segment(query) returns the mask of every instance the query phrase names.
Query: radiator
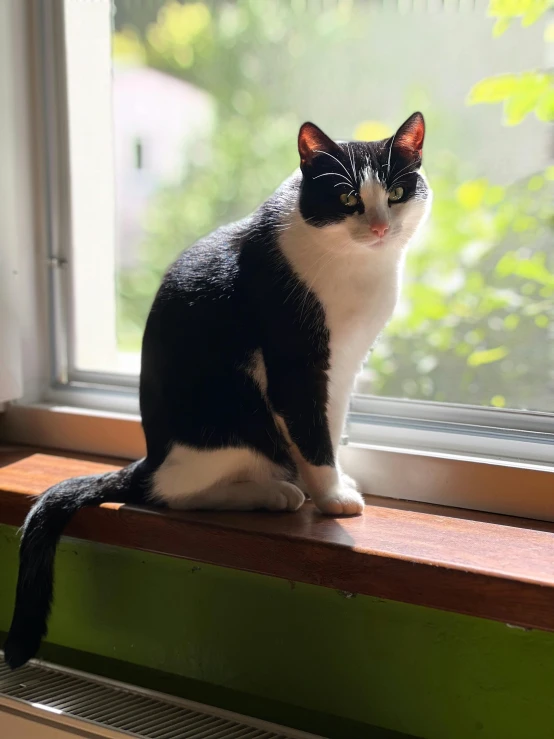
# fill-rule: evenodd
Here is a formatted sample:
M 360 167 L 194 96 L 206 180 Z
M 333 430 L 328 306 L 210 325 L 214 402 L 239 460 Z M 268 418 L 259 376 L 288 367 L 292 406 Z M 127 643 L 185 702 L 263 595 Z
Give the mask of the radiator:
M 35 660 L 13 673 L 6 665 L 0 651 L 0 738 L 5 739 L 73 739 L 77 737 L 115 739 L 126 737 L 139 737 L 143 739 L 324 739 L 310 734 L 205 705 Z

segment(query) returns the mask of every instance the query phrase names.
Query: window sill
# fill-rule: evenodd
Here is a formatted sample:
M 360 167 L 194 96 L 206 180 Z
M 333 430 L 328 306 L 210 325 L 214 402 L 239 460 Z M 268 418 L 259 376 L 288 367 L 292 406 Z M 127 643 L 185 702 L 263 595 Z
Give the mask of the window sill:
M 530 461 L 524 457 L 507 460 L 484 455 L 479 457 L 466 454 L 404 446 L 387 446 L 387 440 L 376 436 L 372 443 L 361 443 L 357 432 L 349 444 L 341 447 L 339 453 L 343 469 L 359 482 L 362 492 L 385 498 L 408 500 L 539 520 L 554 522 L 554 466 Z M 22 444 L 43 449 L 56 449 L 69 456 L 90 454 L 125 460 L 137 459 L 145 455 L 145 443 L 139 415 L 128 412 L 79 406 L 77 393 L 70 398 L 64 396 L 65 404 L 72 398 L 74 405 L 54 404 L 9 404 L 5 413 L 0 414 L 0 444 Z
M 418 503 L 367 497 L 365 516 L 351 519 L 322 518 L 309 502 L 296 514 L 232 513 L 183 513 L 112 504 L 80 512 L 68 528 L 67 535 L 95 542 L 159 553 L 341 590 L 348 595 L 364 594 L 501 621 L 516 626 L 554 631 L 554 524 Z M 20 447 L 5 447 L 0 450 L 0 523 L 20 526 L 35 494 L 67 477 L 114 470 L 118 461 L 93 459 L 85 455 L 59 456 Z

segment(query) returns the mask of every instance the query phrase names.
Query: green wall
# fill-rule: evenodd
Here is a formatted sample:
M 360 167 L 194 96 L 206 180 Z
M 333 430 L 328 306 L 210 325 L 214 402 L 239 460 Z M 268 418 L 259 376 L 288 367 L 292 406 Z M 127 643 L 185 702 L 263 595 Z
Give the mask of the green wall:
M 327 734 L 338 738 L 411 736 L 435 739 L 554 739 L 554 634 L 524 630 L 475 618 L 330 590 L 173 558 L 67 539 L 61 544 L 57 562 L 57 589 L 48 642 L 73 651 L 46 647 L 45 655 L 78 666 L 145 683 L 194 698 Z M 6 631 L 10 622 L 16 576 L 17 540 L 15 528 L 0 525 L 0 630 Z

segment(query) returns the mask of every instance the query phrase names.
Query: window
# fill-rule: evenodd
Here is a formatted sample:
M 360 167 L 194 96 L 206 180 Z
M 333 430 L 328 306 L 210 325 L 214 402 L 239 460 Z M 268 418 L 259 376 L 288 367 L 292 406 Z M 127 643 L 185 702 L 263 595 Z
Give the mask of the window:
M 368 445 L 477 456 L 533 464 L 554 465 L 554 240 L 553 93 L 551 75 L 554 22 L 550 11 L 510 21 L 502 1 L 494 4 L 498 18 L 491 17 L 486 0 L 383 0 L 303 0 L 299 2 L 120 0 L 85 3 L 78 0 L 52 0 L 38 19 L 44 70 L 41 84 L 47 166 L 54 390 L 49 396 L 87 405 L 136 410 L 140 340 L 149 306 L 166 267 L 182 249 L 213 228 L 251 212 L 297 165 L 296 138 L 299 123 L 309 118 L 338 138 L 382 138 L 412 112 L 421 108 L 428 123 L 423 163 L 435 196 L 428 229 L 408 253 L 403 294 L 395 315 L 360 375 L 349 422 L 346 457 Z

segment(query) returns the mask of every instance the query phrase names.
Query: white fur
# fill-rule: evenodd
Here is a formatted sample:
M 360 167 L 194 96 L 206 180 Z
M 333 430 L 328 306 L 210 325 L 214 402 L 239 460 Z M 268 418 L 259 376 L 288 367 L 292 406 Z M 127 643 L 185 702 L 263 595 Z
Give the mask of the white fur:
M 153 477 L 152 497 L 163 502 L 176 509 L 188 509 L 251 510 L 265 508 L 272 510 L 297 510 L 304 500 L 304 496 L 298 487 L 280 479 L 282 471 L 265 457 L 245 448 L 228 448 L 208 451 L 196 449 L 176 443 Z
M 279 232 L 281 247 L 294 272 L 316 294 L 324 308 L 330 335 L 330 355 L 328 419 L 335 457 L 342 432 L 354 381 L 370 348 L 392 314 L 400 290 L 405 248 L 426 216 L 430 203 L 431 193 L 425 201 L 410 200 L 390 208 L 383 186 L 369 173 L 359 192 L 366 206 L 364 214 L 349 217 L 343 222 L 322 228 L 313 227 L 304 221 L 296 207 L 285 217 L 288 227 Z M 210 452 L 176 444 L 154 476 L 153 496 L 176 508 L 297 509 L 305 498 L 299 488 L 283 481 L 284 472 L 264 457 L 246 449 L 230 448 Z M 359 514 L 363 509 L 363 499 L 356 490 L 355 483 L 338 469 L 329 466 L 317 467 L 306 462 L 295 445 L 290 446 L 301 476 L 300 486 L 325 514 Z M 267 384 L 266 372 L 261 352 L 257 352 L 251 374 L 265 395 Z M 380 241 L 369 228 L 375 220 L 389 224 L 386 236 Z M 278 416 L 277 421 L 289 439 L 284 420 Z

